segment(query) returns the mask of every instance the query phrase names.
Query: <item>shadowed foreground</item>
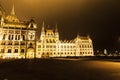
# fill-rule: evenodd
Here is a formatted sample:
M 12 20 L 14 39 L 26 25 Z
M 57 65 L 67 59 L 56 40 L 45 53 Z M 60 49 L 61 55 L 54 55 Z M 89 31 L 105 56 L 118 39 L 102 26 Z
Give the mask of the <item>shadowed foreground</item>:
M 99 60 L 87 60 L 73 59 L 68 60 L 64 59 L 35 59 L 33 60 L 13 60 L 1 63 L 0 64 L 0 80 L 2 80 L 6 78 L 9 80 L 120 80 L 120 63 L 118 62 L 103 61 Z

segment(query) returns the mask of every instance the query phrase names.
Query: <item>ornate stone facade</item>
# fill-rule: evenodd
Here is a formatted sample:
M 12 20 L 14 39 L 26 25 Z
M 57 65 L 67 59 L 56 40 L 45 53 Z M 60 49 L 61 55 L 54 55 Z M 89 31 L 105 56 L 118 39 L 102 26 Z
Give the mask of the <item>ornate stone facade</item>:
M 82 37 L 78 35 L 77 36 L 75 39 L 71 40 L 70 41 L 66 40 L 63 41 L 59 39 L 59 33 L 56 25 L 55 29 L 53 29 L 45 28 L 44 21 L 43 23 L 41 31 L 40 39 L 36 41 L 36 32 L 37 26 L 34 20 L 32 19 L 29 21 L 20 21 L 17 17 L 14 10 L 14 5 L 13 7 L 10 14 L 8 15 L 6 15 L 4 11 L 0 6 L 0 58 L 35 58 L 40 58 L 57 57 L 63 57 L 86 56 L 94 56 L 92 40 L 91 39 L 89 36 L 85 37 Z
M 37 26 L 33 19 L 32 19 L 29 21 L 23 22 L 19 20 L 15 14 L 14 7 L 14 5 L 10 14 L 6 16 L 7 15 L 1 14 L 0 16 L 1 20 L 0 18 L 0 58 L 34 58 L 36 51 L 36 30 Z
M 63 41 L 59 39 L 59 33 L 57 28 L 57 24 L 55 29 L 45 29 L 44 23 L 43 21 L 43 26 L 42 26 L 40 38 L 38 42 L 37 43 L 36 51 L 37 51 L 36 55 L 38 55 L 35 57 L 39 58 L 54 57 L 72 57 L 87 56 L 94 56 L 93 47 L 92 41 L 90 37 L 89 36 L 85 37 L 84 37 L 77 35 L 78 36 L 74 39 L 69 41 L 67 40 L 65 40 Z

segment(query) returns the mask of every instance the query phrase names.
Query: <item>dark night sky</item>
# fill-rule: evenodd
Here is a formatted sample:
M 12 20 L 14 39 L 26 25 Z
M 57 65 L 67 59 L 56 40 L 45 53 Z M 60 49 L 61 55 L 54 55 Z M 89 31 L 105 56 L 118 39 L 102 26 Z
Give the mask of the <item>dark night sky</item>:
M 17 16 L 22 20 L 30 19 L 32 17 L 35 19 L 38 25 L 40 31 L 43 19 L 45 21 L 46 25 L 54 26 L 57 22 L 59 28 L 60 38 L 61 39 L 71 39 L 75 38 L 78 33 L 82 36 L 88 35 L 89 34 L 93 41 L 94 47 L 96 51 L 96 49 L 100 49 L 102 50 L 105 48 L 111 50 L 120 50 L 120 37 L 119 39 L 120 33 L 120 1 L 118 0 L 0 0 L 0 2 L 3 7 L 7 13 L 8 14 L 11 10 L 11 8 L 14 2 L 15 7 L 15 11 Z

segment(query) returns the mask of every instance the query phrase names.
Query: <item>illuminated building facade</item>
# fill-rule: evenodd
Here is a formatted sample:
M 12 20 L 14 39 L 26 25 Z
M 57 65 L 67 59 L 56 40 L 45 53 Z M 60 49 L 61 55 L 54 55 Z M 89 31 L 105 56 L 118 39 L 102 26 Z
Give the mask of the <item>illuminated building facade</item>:
M 55 29 L 45 28 L 44 21 L 43 23 L 41 31 L 40 39 L 36 41 L 36 32 L 37 26 L 33 19 L 32 19 L 29 21 L 20 21 L 15 14 L 14 7 L 14 5 L 10 14 L 6 16 L 6 15 L 3 9 L 0 6 L 0 58 L 35 58 L 40 58 L 57 57 L 71 57 L 78 56 L 76 57 L 83 56 L 94 56 L 92 40 L 91 39 L 89 36 L 85 37 L 82 37 L 78 35 L 77 36 L 75 39 L 71 40 L 70 41 L 66 40 L 63 41 L 59 39 L 59 33 L 56 25 Z
M 55 28 L 56 29 L 49 29 L 51 28 L 45 29 L 44 23 L 43 21 L 42 30 L 41 28 L 41 33 L 39 41 L 37 43 L 37 48 L 36 46 L 37 50 L 36 49 L 37 53 L 37 58 L 41 58 L 52 57 L 73 57 L 78 56 L 76 57 L 83 56 L 94 56 L 93 47 L 92 41 L 89 36 L 85 37 L 82 37 L 78 35 L 77 36 L 75 39 L 71 40 L 70 41 L 66 40 L 63 41 L 59 39 L 59 31 L 58 33 L 57 24 Z
M 0 19 L 0 58 L 34 58 L 36 51 L 36 29 L 37 27 L 33 19 L 29 20 L 31 21 L 24 22 L 20 21 L 15 14 L 14 7 L 14 5 L 10 14 L 6 16 L 4 13 L 3 15 L 4 11 L 3 12 L 1 8 L 0 12 L 1 10 Z

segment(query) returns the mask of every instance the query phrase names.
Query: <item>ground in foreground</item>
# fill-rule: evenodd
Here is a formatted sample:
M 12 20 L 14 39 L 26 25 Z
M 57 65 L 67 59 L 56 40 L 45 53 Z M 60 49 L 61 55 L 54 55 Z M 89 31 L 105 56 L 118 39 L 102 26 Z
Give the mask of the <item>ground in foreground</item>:
M 1 63 L 0 64 L 0 80 L 8 79 L 9 80 L 120 80 L 120 62 L 103 61 L 101 60 L 90 60 L 72 59 L 40 59 L 24 60 L 20 59 L 22 60 L 13 60 Z

